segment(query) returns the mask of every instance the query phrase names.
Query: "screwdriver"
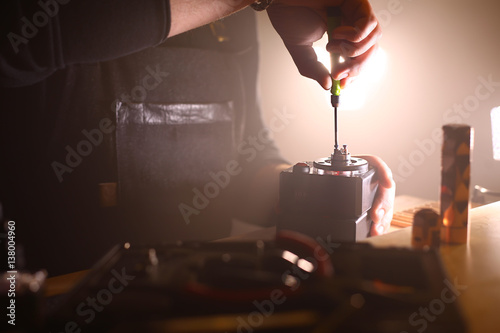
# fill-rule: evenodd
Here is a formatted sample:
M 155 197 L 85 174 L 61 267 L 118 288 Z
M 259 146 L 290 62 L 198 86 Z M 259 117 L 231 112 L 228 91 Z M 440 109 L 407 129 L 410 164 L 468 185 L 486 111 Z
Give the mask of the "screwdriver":
M 331 90 L 331 103 L 334 110 L 334 125 L 335 145 L 334 147 L 336 151 L 338 148 L 338 137 L 337 114 L 337 108 L 339 107 L 340 99 L 341 86 L 340 85 L 340 80 L 333 80 Z M 341 25 L 341 11 L 339 7 L 327 7 L 327 25 L 328 41 L 329 43 L 333 42 L 332 33 L 334 29 Z M 331 67 L 331 73 L 333 70 L 340 62 L 340 54 L 332 52 L 330 53 Z

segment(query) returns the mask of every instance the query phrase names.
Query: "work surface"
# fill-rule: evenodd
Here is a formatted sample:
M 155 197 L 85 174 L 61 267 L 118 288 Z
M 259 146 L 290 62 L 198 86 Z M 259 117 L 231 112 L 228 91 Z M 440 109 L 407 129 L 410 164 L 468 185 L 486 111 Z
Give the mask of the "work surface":
M 470 217 L 470 235 L 468 244 L 456 246 L 442 246 L 440 250 L 441 256 L 449 278 L 454 283 L 467 288 L 459 296 L 459 301 L 462 306 L 466 320 L 469 325 L 470 332 L 500 332 L 500 317 L 497 312 L 500 307 L 500 202 L 472 209 Z M 368 239 L 367 242 L 375 246 L 388 247 L 388 246 L 409 247 L 411 242 L 411 228 L 406 228 L 386 235 Z
M 441 246 L 440 251 L 442 260 L 450 282 L 456 285 L 460 293 L 458 300 L 464 311 L 464 315 L 470 332 L 500 332 L 500 316 L 496 314 L 500 306 L 500 202 L 472 209 L 470 216 L 470 236 L 468 244 L 455 246 Z M 384 235 L 371 238 L 364 241 L 378 247 L 409 247 L 411 242 L 411 228 L 406 228 Z M 83 273 L 77 273 L 71 276 L 49 279 L 49 294 L 56 294 L 67 288 L 68 280 L 73 282 L 83 276 Z M 274 238 L 276 228 L 267 228 L 256 232 L 231 238 L 232 240 L 239 239 L 251 240 L 255 239 L 270 240 Z M 393 272 L 397 272 L 397 266 Z

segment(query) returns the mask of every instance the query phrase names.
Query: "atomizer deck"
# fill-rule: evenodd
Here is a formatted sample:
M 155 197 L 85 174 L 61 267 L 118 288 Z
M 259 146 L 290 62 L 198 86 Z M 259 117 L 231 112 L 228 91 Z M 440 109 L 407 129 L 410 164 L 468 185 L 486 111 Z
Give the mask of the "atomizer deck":
M 368 162 L 361 158 L 351 157 L 351 155 L 347 148 L 347 145 L 343 145 L 342 149 L 335 148 L 333 153 L 328 157 L 319 159 L 314 162 L 314 167 L 325 170 L 329 171 L 340 172 L 347 172 L 363 173 L 368 171 L 369 167 Z

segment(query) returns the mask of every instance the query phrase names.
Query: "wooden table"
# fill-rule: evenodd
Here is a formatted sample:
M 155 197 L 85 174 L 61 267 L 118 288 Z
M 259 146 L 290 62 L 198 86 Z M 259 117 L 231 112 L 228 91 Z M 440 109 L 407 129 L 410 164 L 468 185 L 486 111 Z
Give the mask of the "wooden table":
M 440 251 L 442 259 L 450 281 L 455 281 L 459 284 L 467 287 L 458 298 L 463 310 L 471 333 L 500 332 L 500 316 L 497 312 L 500 308 L 500 201 L 472 209 L 470 213 L 470 235 L 468 244 L 455 246 L 441 246 Z M 411 228 L 407 228 L 384 235 L 367 239 L 366 242 L 378 247 L 387 247 L 391 246 L 404 247 L 410 247 L 411 241 Z

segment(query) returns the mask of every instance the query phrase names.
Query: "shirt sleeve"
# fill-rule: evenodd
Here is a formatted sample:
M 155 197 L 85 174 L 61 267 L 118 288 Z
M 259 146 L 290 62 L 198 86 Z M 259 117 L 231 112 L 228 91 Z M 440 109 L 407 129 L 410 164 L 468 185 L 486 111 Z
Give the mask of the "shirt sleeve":
M 44 79 L 57 70 L 73 64 L 101 62 L 121 57 L 160 44 L 166 40 L 170 27 L 170 6 L 168 0 L 95 0 L 91 1 L 73 0 L 19 1 L 4 1 L 1 5 L 1 26 L 3 39 L 0 43 L 0 86 L 14 87 L 31 85 Z

